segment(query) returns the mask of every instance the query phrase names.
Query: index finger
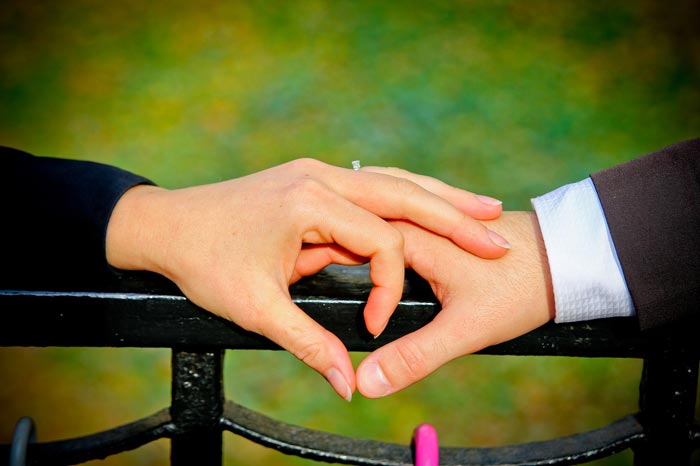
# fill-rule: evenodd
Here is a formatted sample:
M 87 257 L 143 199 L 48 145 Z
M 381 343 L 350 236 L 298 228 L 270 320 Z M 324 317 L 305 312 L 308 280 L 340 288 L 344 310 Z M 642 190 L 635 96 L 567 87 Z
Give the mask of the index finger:
M 235 321 L 248 330 L 254 331 L 270 339 L 294 355 L 303 362 L 320 373 L 341 397 L 350 402 L 355 388 L 354 372 L 348 352 L 338 337 L 324 328 L 293 303 L 288 294 L 270 284 L 269 288 L 264 290 L 266 299 L 260 309 L 246 309 L 249 314 L 240 314 Z M 251 312 L 255 317 L 251 319 Z
M 353 254 L 362 257 L 369 258 L 370 276 L 374 286 L 370 293 L 364 312 L 366 325 L 369 332 L 376 336 L 382 332 L 401 297 L 403 290 L 405 268 L 404 259 L 404 244 L 402 234 L 390 224 L 368 211 L 351 202 L 333 190 L 320 190 L 315 194 L 317 201 L 313 206 L 304 208 L 305 223 L 309 224 L 304 242 L 319 243 L 335 243 Z

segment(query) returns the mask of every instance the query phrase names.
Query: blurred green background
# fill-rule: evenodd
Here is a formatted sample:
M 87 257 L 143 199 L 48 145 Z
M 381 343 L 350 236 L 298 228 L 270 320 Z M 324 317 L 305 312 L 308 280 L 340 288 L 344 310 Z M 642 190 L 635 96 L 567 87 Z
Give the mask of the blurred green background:
M 364 164 L 393 165 L 438 177 L 459 186 L 500 198 L 508 209 L 528 209 L 530 198 L 604 168 L 698 134 L 700 127 L 700 7 L 698 2 L 479 1 L 465 2 L 200 2 L 86 1 L 42 2 L 0 1 L 0 143 L 40 154 L 102 161 L 140 173 L 169 188 L 228 179 L 306 155 L 346 167 L 356 158 Z M 595 428 L 636 409 L 640 361 L 470 356 L 454 362 L 417 385 L 384 400 L 367 400 L 357 395 L 350 405 L 338 399 L 316 374 L 283 352 L 227 353 L 227 397 L 285 421 L 353 436 L 408 443 L 414 425 L 426 421 L 436 425 L 443 444 L 486 446 L 543 439 Z M 138 419 L 169 404 L 169 354 L 162 350 L 2 348 L 0 356 L 0 441 L 8 442 L 17 417 L 31 414 L 37 422 L 40 441 L 80 435 Z M 263 449 L 226 434 L 226 464 L 311 464 Z M 94 465 L 166 465 L 168 441 L 162 441 Z M 626 453 L 595 464 L 630 465 L 631 455 Z

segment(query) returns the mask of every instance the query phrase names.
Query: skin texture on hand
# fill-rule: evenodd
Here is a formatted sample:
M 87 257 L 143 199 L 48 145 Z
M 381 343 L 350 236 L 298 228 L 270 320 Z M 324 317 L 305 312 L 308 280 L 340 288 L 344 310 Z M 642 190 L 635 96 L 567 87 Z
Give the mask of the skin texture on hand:
M 488 226 L 508 238 L 512 246 L 507 256 L 495 261 L 485 260 L 464 252 L 452 243 L 408 222 L 391 222 L 404 235 L 406 263 L 428 281 L 442 305 L 442 309 L 431 323 L 374 351 L 363 360 L 357 371 L 357 388 L 365 397 L 376 398 L 391 394 L 416 382 L 453 359 L 517 337 L 542 325 L 554 317 L 554 300 L 545 248 L 535 214 L 531 212 L 504 212 L 500 219 L 488 222 Z
M 224 182 L 177 190 L 146 186 L 133 187 L 117 203 L 109 222 L 106 240 L 107 261 L 113 266 L 122 269 L 154 271 L 171 279 L 192 302 L 247 329 L 268 337 L 322 374 L 343 398 L 349 399 L 355 388 L 355 375 L 347 350 L 337 337 L 320 326 L 292 303 L 287 287 L 301 277 L 315 273 L 330 263 L 355 264 L 369 261 L 371 278 L 374 285 L 365 308 L 365 319 L 368 330 L 375 335 L 381 333 L 401 297 L 404 277 L 404 242 L 400 231 L 382 219 L 406 219 L 421 225 L 456 245 L 484 257 L 497 258 L 506 253 L 500 238 L 471 217 L 488 220 L 501 214 L 500 204 L 428 178 L 401 171 L 382 173 L 382 169 L 356 171 L 335 167 L 310 159 L 301 159 L 248 176 Z

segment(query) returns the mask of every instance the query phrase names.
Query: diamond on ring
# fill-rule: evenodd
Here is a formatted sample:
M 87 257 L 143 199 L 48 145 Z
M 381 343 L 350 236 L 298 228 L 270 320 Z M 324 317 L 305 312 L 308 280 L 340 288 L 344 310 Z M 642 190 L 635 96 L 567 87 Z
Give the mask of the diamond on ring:
M 355 171 L 359 171 L 361 167 L 360 162 L 359 160 L 353 160 L 352 163 L 352 169 Z

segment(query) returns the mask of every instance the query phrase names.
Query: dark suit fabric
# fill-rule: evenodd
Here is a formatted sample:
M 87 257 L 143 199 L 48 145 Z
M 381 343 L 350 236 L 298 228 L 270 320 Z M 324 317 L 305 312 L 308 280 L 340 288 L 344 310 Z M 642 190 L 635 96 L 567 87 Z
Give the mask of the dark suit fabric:
M 700 311 L 700 138 L 673 145 L 629 162 L 592 175 L 621 265 L 642 329 L 659 328 L 671 323 L 687 319 Z
M 0 204 L 3 220 L 0 229 L 0 287 L 23 289 L 88 288 L 105 280 L 111 273 L 105 257 L 105 234 L 110 215 L 119 198 L 130 188 L 139 184 L 152 184 L 149 180 L 117 168 L 97 163 L 35 156 L 13 149 L 0 147 Z

